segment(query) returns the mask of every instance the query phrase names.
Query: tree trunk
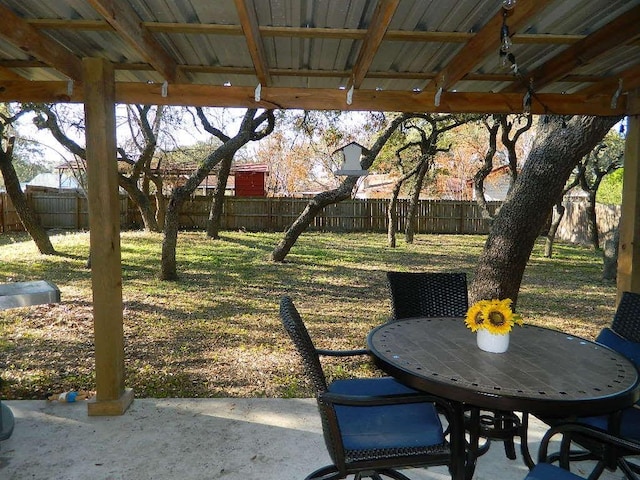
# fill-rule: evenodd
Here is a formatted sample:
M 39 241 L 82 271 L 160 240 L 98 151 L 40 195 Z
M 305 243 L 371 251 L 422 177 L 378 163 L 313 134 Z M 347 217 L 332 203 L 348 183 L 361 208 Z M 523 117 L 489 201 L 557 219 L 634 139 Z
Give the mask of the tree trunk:
M 405 232 L 405 239 L 406 243 L 411 244 L 413 243 L 415 230 L 415 222 L 416 212 L 418 207 L 420 195 L 426 174 L 430 167 L 431 163 L 428 158 L 423 158 L 416 176 L 416 179 L 410 202 L 409 208 L 406 219 Z
M 538 134 L 528 158 L 511 192 L 493 222 L 470 289 L 470 300 L 474 302 L 483 299 L 511 299 L 516 303 L 524 271 L 536 239 L 544 225 L 553 205 L 557 202 L 572 171 L 583 156 L 593 149 L 620 117 L 596 117 L 578 116 L 571 119 L 563 129 L 561 117 L 550 117 L 548 123 L 541 122 Z
M 7 193 L 10 198 L 17 213 L 24 227 L 35 243 L 40 253 L 47 255 L 53 255 L 57 253 L 54 248 L 45 230 L 41 225 L 28 203 L 26 197 L 21 189 L 19 180 L 12 162 L 13 146 L 16 138 L 12 137 L 7 143 L 7 151 L 0 150 L 0 171 L 3 177 Z
M 591 244 L 595 250 L 600 250 L 599 233 L 597 224 L 596 203 L 596 191 L 588 191 L 588 200 L 586 208 L 587 222 L 587 234 Z
M 127 193 L 129 197 L 137 207 L 141 215 L 143 221 L 144 231 L 160 232 L 161 230 L 157 221 L 155 212 L 153 206 L 148 197 L 142 190 L 137 187 L 136 181 L 122 175 L 119 175 L 119 184 Z
M 178 277 L 177 273 L 176 254 L 177 241 L 179 226 L 179 215 L 181 207 L 185 200 L 191 194 L 188 190 L 182 187 L 178 187 L 174 191 L 168 203 L 164 227 L 164 232 L 162 246 L 161 271 L 161 280 L 176 280 Z
M 396 233 L 397 211 L 398 198 L 402 185 L 402 181 L 398 181 L 394 186 L 391 199 L 388 204 L 387 216 L 388 222 L 387 235 L 388 241 L 388 245 L 391 249 L 396 247 Z
M 325 207 L 331 204 L 337 203 L 343 200 L 350 198 L 353 188 L 357 181 L 357 177 L 350 176 L 346 178 L 342 184 L 336 189 L 320 193 L 310 200 L 304 210 L 286 231 L 282 239 L 274 249 L 271 255 L 272 260 L 278 262 L 282 262 L 299 237 L 308 227 L 319 212 Z
M 227 181 L 230 173 L 233 157 L 229 157 L 222 160 L 213 197 L 207 225 L 207 236 L 219 240 L 220 220 L 223 208 Z
M 549 230 L 546 235 L 544 256 L 547 258 L 552 258 L 554 242 L 557 231 L 566 211 L 561 198 L 561 200 L 556 203 L 555 208 L 555 214 L 551 223 Z

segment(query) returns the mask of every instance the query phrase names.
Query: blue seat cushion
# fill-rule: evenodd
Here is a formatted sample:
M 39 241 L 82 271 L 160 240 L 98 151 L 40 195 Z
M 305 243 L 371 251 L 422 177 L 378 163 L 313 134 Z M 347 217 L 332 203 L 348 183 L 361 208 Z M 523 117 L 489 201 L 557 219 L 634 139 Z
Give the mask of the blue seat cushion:
M 335 409 L 341 432 L 345 450 L 358 450 L 400 448 L 414 448 L 440 445 L 444 443 L 443 427 L 435 407 L 432 403 L 423 402 L 419 403 L 378 406 L 346 406 L 336 405 Z M 340 380 L 334 381 L 329 387 L 329 391 L 337 394 L 373 396 L 415 393 L 416 391 L 389 377 L 375 378 Z
M 539 463 L 529 472 L 525 478 L 525 480 L 583 480 L 583 478 L 559 467 L 545 463 Z
M 618 352 L 626 357 L 638 367 L 640 366 L 640 344 L 629 340 L 621 336 L 609 328 L 603 328 L 596 340 L 596 342 L 604 345 Z
M 640 408 L 634 407 L 623 409 L 620 427 L 620 435 L 625 438 L 640 441 Z M 602 416 L 581 417 L 577 420 L 580 422 L 603 430 L 608 430 L 608 415 L 600 415 Z

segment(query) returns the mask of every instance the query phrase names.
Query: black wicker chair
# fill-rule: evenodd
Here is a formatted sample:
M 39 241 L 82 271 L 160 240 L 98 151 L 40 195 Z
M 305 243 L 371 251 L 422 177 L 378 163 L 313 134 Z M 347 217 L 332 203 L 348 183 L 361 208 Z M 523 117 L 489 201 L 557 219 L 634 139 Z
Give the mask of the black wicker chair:
M 353 474 L 355 479 L 368 478 L 379 480 L 384 476 L 399 480 L 410 480 L 406 475 L 397 470 L 402 468 L 447 465 L 453 478 L 456 472 L 463 473 L 464 452 L 452 443 L 447 441 L 438 411 L 443 412 L 448 422 L 452 438 L 462 438 L 460 427 L 456 422 L 452 406 L 446 401 L 423 394 L 399 383 L 390 377 L 346 379 L 327 382 L 319 356 L 345 356 L 367 354 L 367 350 L 333 351 L 316 349 L 300 316 L 291 299 L 285 295 L 280 302 L 280 315 L 284 326 L 302 359 L 305 371 L 315 390 L 326 445 L 333 464 L 321 468 L 308 475 L 305 480 L 338 480 Z
M 624 355 L 640 368 L 640 293 L 623 292 L 611 326 L 601 331 L 596 341 Z M 599 442 L 594 442 L 592 438 L 578 434 L 563 437 L 563 444 L 560 451 L 553 458 L 558 458 L 564 467 L 572 460 L 597 460 L 596 465 L 589 478 L 593 480 L 598 478 L 605 469 L 614 470 L 624 465 L 623 470 L 628 477 L 634 479 L 638 477 L 628 475 L 627 472 L 633 471 L 640 475 L 640 465 L 627 461 L 626 457 L 634 454 L 619 448 L 612 448 L 607 443 Z M 628 440 L 640 442 L 640 403 L 610 415 L 579 417 L 573 421 L 586 426 L 605 431 L 615 436 L 620 436 Z M 553 426 L 560 421 L 556 419 L 543 418 L 544 421 Z M 571 442 L 580 446 L 584 450 L 570 450 Z
M 462 272 L 405 272 L 389 271 L 386 275 L 391 304 L 391 321 L 414 317 L 464 317 L 468 309 L 468 291 L 466 274 Z M 526 420 L 522 421 L 514 412 L 497 411 L 481 411 L 480 417 L 479 435 L 487 440 L 479 449 L 478 454 L 482 455 L 488 451 L 491 439 L 504 442 L 505 453 L 511 460 L 516 458 L 514 437 L 518 436 L 526 440 Z M 527 464 L 533 464 L 526 447 L 523 452 Z M 467 426 L 470 430 L 471 416 L 467 414 Z
M 590 443 L 604 445 L 608 451 L 623 451 L 635 456 L 640 455 L 640 443 L 610 434 L 600 429 L 576 423 L 563 423 L 555 426 L 545 433 L 541 442 L 539 450 L 539 462 L 529 473 L 524 480 L 583 480 L 583 477 L 569 472 L 569 465 L 564 465 L 563 468 L 550 464 L 558 457 L 547 455 L 549 443 L 554 436 L 562 435 L 561 444 L 566 444 L 570 442 L 572 437 L 578 437 L 584 439 L 588 439 Z M 622 457 L 618 457 L 619 466 L 629 479 L 638 479 L 635 473 L 629 466 Z M 588 478 L 592 479 L 593 472 Z
M 468 295 L 466 273 L 433 272 L 402 272 L 388 271 L 387 276 L 388 288 L 390 295 L 392 320 L 415 317 L 464 317 L 468 309 Z

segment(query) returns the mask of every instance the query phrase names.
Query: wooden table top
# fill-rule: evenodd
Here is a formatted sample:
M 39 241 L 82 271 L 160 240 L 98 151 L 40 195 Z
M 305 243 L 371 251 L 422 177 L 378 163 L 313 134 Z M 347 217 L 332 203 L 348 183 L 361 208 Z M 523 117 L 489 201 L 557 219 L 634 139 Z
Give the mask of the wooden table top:
M 529 412 L 552 416 L 566 416 L 606 413 L 630 406 L 640 398 L 640 389 L 638 372 L 634 365 L 623 356 L 606 347 L 581 338 L 554 330 L 529 325 L 515 326 L 511 333 L 509 351 L 500 354 L 484 352 L 477 347 L 475 334 L 466 327 L 462 318 L 416 318 L 387 323 L 372 330 L 368 337 L 368 345 L 379 366 L 398 379 L 417 389 L 482 408 Z

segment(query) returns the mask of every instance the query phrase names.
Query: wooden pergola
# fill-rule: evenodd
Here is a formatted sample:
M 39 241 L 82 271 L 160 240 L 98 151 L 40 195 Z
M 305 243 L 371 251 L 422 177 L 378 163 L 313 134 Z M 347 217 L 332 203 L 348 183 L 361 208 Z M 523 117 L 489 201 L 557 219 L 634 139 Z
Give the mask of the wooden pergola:
M 640 291 L 640 92 L 640 0 L 517 0 L 514 9 L 504 10 L 502 0 L 459 0 L 455 2 L 427 2 L 420 0 L 185 0 L 0 0 L 0 102 L 80 102 L 85 104 L 96 360 L 97 399 L 88 406 L 89 415 L 121 415 L 133 399 L 133 392 L 125 387 L 122 296 L 116 165 L 115 104 L 124 103 L 291 109 L 315 109 L 485 113 L 521 113 L 571 115 L 628 116 L 617 291 Z

